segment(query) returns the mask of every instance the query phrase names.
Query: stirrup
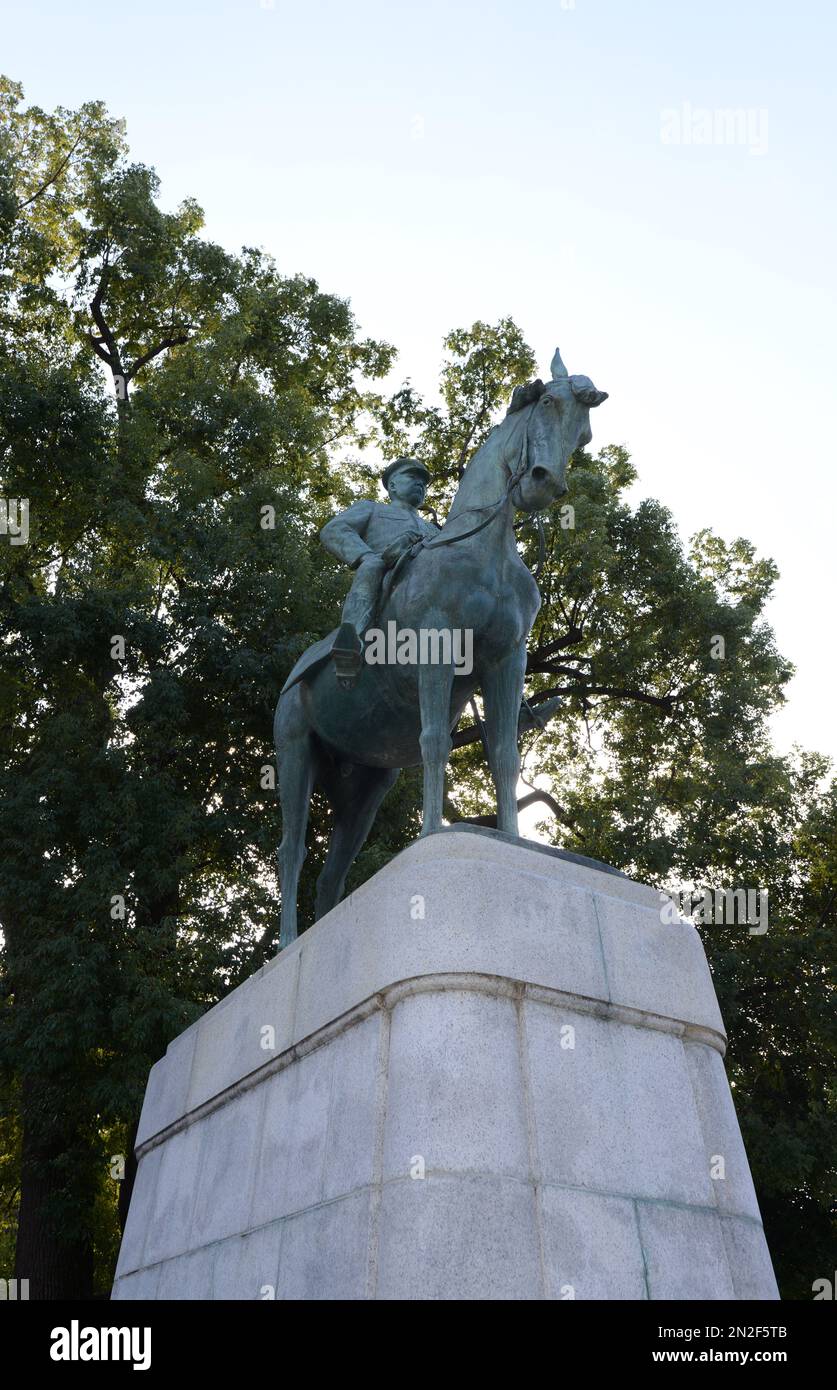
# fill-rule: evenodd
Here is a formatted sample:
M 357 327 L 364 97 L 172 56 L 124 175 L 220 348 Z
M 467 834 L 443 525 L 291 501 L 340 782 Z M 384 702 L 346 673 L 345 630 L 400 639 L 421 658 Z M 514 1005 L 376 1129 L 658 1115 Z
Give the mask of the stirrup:
M 339 685 L 345 689 L 352 689 L 356 684 L 362 665 L 364 646 L 352 623 L 344 622 L 336 633 L 330 653 Z

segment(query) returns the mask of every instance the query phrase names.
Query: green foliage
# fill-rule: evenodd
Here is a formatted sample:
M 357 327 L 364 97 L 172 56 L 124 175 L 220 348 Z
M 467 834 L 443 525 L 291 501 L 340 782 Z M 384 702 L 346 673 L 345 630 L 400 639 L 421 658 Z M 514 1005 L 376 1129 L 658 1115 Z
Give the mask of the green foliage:
M 18 113 L 19 90 L 7 88 L 14 100 L 3 150 L 3 187 L 35 198 L 17 197 L 19 229 L 8 252 L 0 319 L 0 491 L 30 500 L 30 543 L 0 549 L 2 784 L 0 788 L 0 919 L 5 937 L 0 978 L 0 1072 L 8 1095 L 16 1086 L 47 1229 L 70 1250 L 92 1239 L 101 1271 L 114 1239 L 95 1234 L 114 1214 L 105 1134 L 136 1119 L 150 1065 L 173 1036 L 267 956 L 277 915 L 274 852 L 280 834 L 275 796 L 263 772 L 272 765 L 271 720 L 277 692 L 295 657 L 339 605 L 342 577 L 320 564 L 313 525 L 329 513 L 328 449 L 358 436 L 367 407 L 364 380 L 389 370 L 392 349 L 358 336 L 348 305 L 303 277 L 282 277 L 268 258 L 250 249 L 233 258 L 200 238 L 200 212 L 191 202 L 171 216 L 157 208 L 157 178 L 103 142 L 92 153 L 77 136 L 91 115 Z M 35 311 L 29 291 L 35 270 L 42 276 Z M 46 171 L 69 157 L 47 187 Z
M 511 319 L 454 331 L 445 340 L 439 405 L 427 406 L 409 382 L 387 395 L 377 384 L 395 361 L 391 346 L 360 337 L 348 304 L 302 276 L 285 277 L 261 251 L 231 255 L 203 238 L 196 204 L 164 212 L 154 171 L 128 161 L 123 130 L 98 103 L 51 114 L 23 106 L 21 88 L 3 79 L 0 101 L 0 495 L 30 498 L 30 543 L 16 547 L 0 536 L 0 755 L 0 924 L 0 1274 L 5 1273 L 24 1176 L 40 1178 L 42 1230 L 69 1253 L 92 1246 L 97 1289 L 106 1291 L 118 1239 L 111 1155 L 128 1151 L 149 1068 L 178 1032 L 267 958 L 276 944 L 278 809 L 270 782 L 272 714 L 279 688 L 299 653 L 334 625 L 348 578 L 319 546 L 316 532 L 336 506 L 377 485 L 378 459 L 414 451 L 434 468 L 432 503 L 444 510 L 464 466 L 517 386 L 534 375 L 534 356 Z M 530 644 L 528 698 L 563 700 L 545 732 L 527 736 L 526 777 L 544 798 L 554 842 L 608 861 L 654 884 L 768 887 L 772 927 L 765 938 L 715 926 L 702 930 L 730 1035 L 729 1069 L 785 1296 L 805 1298 L 829 1265 L 828 1193 L 833 1189 L 834 1112 L 835 790 L 819 757 L 777 758 L 766 728 L 791 673 L 762 617 L 777 573 L 747 542 L 701 533 L 686 547 L 662 505 L 625 499 L 637 475 L 624 447 L 574 458 L 567 503 L 547 520 L 542 607 Z M 361 883 L 418 833 L 419 774 L 409 772 L 390 795 L 349 884 Z M 490 813 L 494 799 L 474 730 L 462 729 L 447 806 L 452 819 Z M 300 903 L 308 916 L 328 834 L 327 813 L 315 797 Z M 524 529 L 520 542 L 534 564 L 535 537 Z
M 14 1267 L 20 1188 L 20 1142 L 21 1136 L 17 1097 L 12 1086 L 7 1080 L 0 1083 L 0 1278 L 8 1277 Z

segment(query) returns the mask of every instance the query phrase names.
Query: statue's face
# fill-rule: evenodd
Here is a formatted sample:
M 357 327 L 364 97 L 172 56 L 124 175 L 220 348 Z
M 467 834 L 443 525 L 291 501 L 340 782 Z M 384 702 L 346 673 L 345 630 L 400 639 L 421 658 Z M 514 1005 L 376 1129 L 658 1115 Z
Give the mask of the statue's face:
M 420 506 L 424 499 L 426 492 L 426 482 L 423 474 L 417 470 L 404 469 L 391 477 L 388 484 L 387 490 L 391 499 L 401 501 L 414 508 Z
M 606 393 L 598 392 L 587 377 L 570 377 L 551 380 L 530 410 L 528 422 L 528 469 L 513 494 L 516 506 L 528 512 L 544 510 L 567 492 L 566 473 L 570 458 L 576 450 L 589 444 L 592 438 L 589 416 L 590 409 L 606 397 Z

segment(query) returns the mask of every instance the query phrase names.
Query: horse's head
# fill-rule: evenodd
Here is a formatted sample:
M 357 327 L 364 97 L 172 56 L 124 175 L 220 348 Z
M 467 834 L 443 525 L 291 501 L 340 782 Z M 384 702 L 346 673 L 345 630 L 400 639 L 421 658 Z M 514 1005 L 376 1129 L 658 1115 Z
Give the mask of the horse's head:
M 575 450 L 588 444 L 592 438 L 589 411 L 607 399 L 608 393 L 597 390 L 588 377 L 579 375 L 569 376 L 557 348 L 551 364 L 551 380 L 545 384 L 539 380 L 515 389 L 508 414 L 525 411 L 526 464 L 524 473 L 511 495 L 517 508 L 529 512 L 542 511 L 567 492 L 566 472 L 569 461 Z

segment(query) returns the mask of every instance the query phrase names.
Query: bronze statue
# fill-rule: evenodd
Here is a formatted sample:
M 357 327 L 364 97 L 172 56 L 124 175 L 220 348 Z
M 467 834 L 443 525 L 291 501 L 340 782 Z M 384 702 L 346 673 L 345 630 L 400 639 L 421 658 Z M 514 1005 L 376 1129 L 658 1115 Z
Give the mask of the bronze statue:
M 519 556 L 513 531 L 516 511 L 531 513 L 546 509 L 566 493 L 566 468 L 574 450 L 591 442 L 589 411 L 608 397 L 585 376 L 569 376 L 557 350 L 551 363 L 551 380 L 516 388 L 506 416 L 471 458 L 442 529 L 437 531 L 413 516 L 418 489 L 397 499 L 411 510 L 390 545 L 376 524 L 387 505 L 361 501 L 323 528 L 323 541 L 340 554 L 370 565 L 370 582 L 353 587 L 344 612 L 344 627 L 309 649 L 292 670 L 279 698 L 274 725 L 284 830 L 278 857 L 282 894 L 281 948 L 297 936 L 296 897 L 312 789 L 320 786 L 334 809 L 334 824 L 324 867 L 317 884 L 317 919 L 339 902 L 348 870 L 367 837 L 381 802 L 403 767 L 424 763 L 423 835 L 441 829 L 444 776 L 454 727 L 476 690 L 482 690 L 489 764 L 497 793 L 497 829 L 517 835 L 518 725 L 526 663 L 526 642 L 541 601 L 535 580 Z M 442 635 L 466 631 L 473 639 L 474 669 L 462 675 L 451 656 L 452 643 L 436 642 L 432 659 L 372 665 L 364 661 L 351 632 L 369 622 L 383 572 L 395 560 L 380 596 L 378 622 L 403 632 Z M 357 507 L 358 527 L 349 526 L 359 545 L 341 530 Z M 401 460 L 396 474 L 421 477 Z M 372 566 L 363 546 L 383 563 Z
M 339 685 L 350 689 L 355 683 L 361 667 L 364 646 L 363 637 L 377 611 L 384 575 L 415 543 L 436 533 L 437 529 L 420 517 L 417 510 L 423 501 L 430 475 L 425 465 L 415 459 L 399 458 L 384 468 L 381 478 L 391 503 L 383 504 L 369 500 L 357 501 L 322 527 L 320 538 L 325 548 L 355 570 L 355 577 L 343 607 L 342 622 L 332 644 L 332 654 Z

